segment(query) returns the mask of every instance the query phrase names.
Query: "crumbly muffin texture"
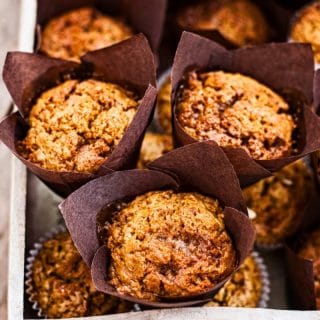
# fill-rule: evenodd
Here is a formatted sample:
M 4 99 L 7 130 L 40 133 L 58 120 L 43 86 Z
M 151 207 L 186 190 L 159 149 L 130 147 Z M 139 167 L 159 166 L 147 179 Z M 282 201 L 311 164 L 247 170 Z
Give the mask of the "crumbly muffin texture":
M 179 193 L 169 190 L 163 191 L 150 192 L 137 197 L 116 215 L 114 221 L 108 227 L 109 235 L 107 245 L 111 252 L 110 278 L 109 282 L 121 293 L 148 300 L 157 300 L 164 296 L 186 296 L 203 292 L 211 288 L 232 273 L 237 263 L 236 252 L 231 239 L 225 227 L 223 211 L 217 200 L 195 193 Z
M 186 132 L 195 139 L 200 141 L 209 140 L 214 140 L 223 147 L 243 148 L 252 158 L 262 160 L 280 158 L 290 155 L 293 151 L 295 122 L 294 117 L 290 112 L 290 108 L 283 98 L 265 86 L 253 79 L 241 74 L 216 71 L 201 73 L 194 71 L 187 74 L 184 85 L 179 89 L 176 108 L 177 119 Z
M 152 162 L 173 149 L 172 135 L 160 134 L 151 132 L 147 132 L 145 135 L 140 152 L 139 160 L 137 166 L 140 169 L 145 169 L 148 163 Z
M 104 14 L 91 7 L 85 7 L 73 10 L 50 20 L 44 28 L 41 35 L 41 42 L 40 51 L 51 57 L 79 62 L 81 56 L 88 52 L 104 48 L 126 39 L 132 36 L 133 32 L 131 28 L 118 18 L 114 18 Z
M 249 0 L 204 0 L 185 8 L 178 17 L 178 24 L 189 29 L 200 30 L 218 30 L 224 38 L 236 46 L 242 47 L 243 46 L 263 43 L 267 42 L 270 36 L 269 26 L 262 12 L 256 4 Z
M 64 318 L 86 316 L 100 315 L 108 313 L 116 313 L 129 311 L 131 306 L 127 303 L 116 298 L 96 291 L 91 280 L 90 271 L 86 265 L 75 247 L 69 234 L 67 232 L 56 235 L 51 239 L 44 242 L 42 248 L 35 258 L 32 267 L 32 281 L 34 292 L 32 292 L 33 299 L 37 302 L 43 313 L 49 318 Z
M 290 34 L 291 39 L 297 42 L 303 42 L 310 43 L 312 47 L 314 54 L 316 62 L 320 63 L 320 1 L 315 1 L 304 7 L 298 14 L 292 26 Z
M 254 308 L 258 307 L 262 294 L 262 280 L 260 270 L 253 257 L 249 255 L 245 260 L 238 270 L 234 273 L 230 280 L 223 286 L 209 303 L 205 304 L 205 306 L 209 306 L 216 307 L 220 306 L 231 307 L 250 307 Z
M 305 236 L 305 240 L 302 244 L 298 250 L 298 254 L 301 258 L 308 259 L 313 261 L 313 266 L 314 280 L 316 299 L 316 304 L 318 311 L 320 308 L 320 229 L 317 229 Z
M 171 96 L 171 81 L 169 76 L 168 78 L 160 88 L 158 96 L 157 109 L 158 122 L 165 133 L 171 134 L 172 132 L 172 125 Z
M 305 163 L 301 160 L 290 165 L 275 173 L 274 176 L 264 179 L 253 185 L 243 190 L 244 197 L 247 205 L 254 212 L 255 216 L 252 221 L 256 230 L 256 242 L 263 244 L 275 244 L 280 242 L 295 232 L 300 223 L 301 217 L 306 205 L 313 187 L 312 175 Z
M 26 137 L 18 146 L 18 150 L 22 156 L 45 169 L 59 171 L 69 171 L 94 173 L 118 144 L 135 115 L 138 107 L 138 103 L 133 92 L 126 90 L 115 84 L 90 79 L 85 81 L 69 80 L 45 92 L 38 98 L 29 115 L 29 129 Z

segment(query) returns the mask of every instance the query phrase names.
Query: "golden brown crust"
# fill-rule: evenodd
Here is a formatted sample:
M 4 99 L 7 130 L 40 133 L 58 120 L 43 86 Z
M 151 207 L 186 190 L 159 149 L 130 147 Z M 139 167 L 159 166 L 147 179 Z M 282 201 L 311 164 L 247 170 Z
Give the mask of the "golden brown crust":
M 137 197 L 118 213 L 108 229 L 109 236 L 107 245 L 111 252 L 110 283 L 116 288 L 118 292 L 149 300 L 157 300 L 159 296 L 186 296 L 206 291 L 230 274 L 234 270 L 237 261 L 236 254 L 231 238 L 225 228 L 223 211 L 217 200 L 195 193 L 176 193 L 172 191 L 159 191 L 147 193 Z
M 133 34 L 132 29 L 119 19 L 111 17 L 101 13 L 93 8 L 85 7 L 79 9 L 73 10 L 50 20 L 44 28 L 41 37 L 41 44 L 40 51 L 51 57 L 79 62 L 81 56 L 88 52 L 104 48 L 128 38 Z
M 171 81 L 169 76 L 168 78 L 160 88 L 158 96 L 157 109 L 158 120 L 160 125 L 166 133 L 171 134 L 172 132 L 172 125 L 171 118 L 172 120 L 171 109 Z
M 298 13 L 296 18 L 292 26 L 290 35 L 291 39 L 297 42 L 302 42 L 311 43 L 313 51 L 315 56 L 315 60 L 320 64 L 320 1 L 315 1 L 305 7 Z
M 260 270 L 253 257 L 249 255 L 245 260 L 238 270 L 233 275 L 229 281 L 224 285 L 209 303 L 205 304 L 205 306 L 211 306 L 215 307 L 219 306 L 234 307 L 250 307 L 254 308 L 258 307 L 261 298 L 262 292 L 262 280 Z
M 255 212 L 256 216 L 253 221 L 256 231 L 256 236 L 257 242 L 264 244 L 273 244 L 278 243 L 294 233 L 299 225 L 303 210 L 304 210 L 312 190 L 312 177 L 310 171 L 302 160 L 290 165 L 277 172 L 271 177 L 260 181 L 244 190 L 244 196 L 247 206 Z
M 29 122 L 30 128 L 25 139 L 18 145 L 18 150 L 25 158 L 46 169 L 60 171 L 95 172 L 120 141 L 129 125 L 133 119 L 137 109 L 138 103 L 133 93 L 114 84 L 89 79 L 83 81 L 69 80 L 45 92 L 38 98 L 29 115 Z
M 148 131 L 145 135 L 140 152 L 139 160 L 137 166 L 140 169 L 146 169 L 147 164 L 157 159 L 166 153 L 172 150 L 173 148 L 172 136 L 164 134 L 153 133 Z
M 116 313 L 130 310 L 130 304 L 108 295 L 96 291 L 92 283 L 91 278 L 90 271 L 82 259 L 75 247 L 69 234 L 65 232 L 57 235 L 51 239 L 44 242 L 32 265 L 32 279 L 34 291 L 32 294 L 44 314 L 51 318 L 62 318 L 83 316 L 90 315 L 99 315 L 109 313 Z
M 252 158 L 262 160 L 280 158 L 292 154 L 293 133 L 296 126 L 288 104 L 277 94 L 262 84 L 251 78 L 240 74 L 228 73 L 220 71 L 202 73 L 192 72 L 188 73 L 184 86 L 179 89 L 176 111 L 178 120 L 184 129 L 190 136 L 199 141 L 214 140 L 222 147 L 243 148 Z
M 298 254 L 301 258 L 308 259 L 313 261 L 313 266 L 314 280 L 316 297 L 316 301 L 317 309 L 320 309 L 320 230 L 318 229 L 305 236 L 305 240 L 301 246 L 298 250 Z
M 201 2 L 186 8 L 180 13 L 177 19 L 180 26 L 192 30 L 218 30 L 224 38 L 233 44 L 240 47 L 247 45 L 258 44 L 267 42 L 269 37 L 269 26 L 259 7 L 249 0 L 205 0 Z

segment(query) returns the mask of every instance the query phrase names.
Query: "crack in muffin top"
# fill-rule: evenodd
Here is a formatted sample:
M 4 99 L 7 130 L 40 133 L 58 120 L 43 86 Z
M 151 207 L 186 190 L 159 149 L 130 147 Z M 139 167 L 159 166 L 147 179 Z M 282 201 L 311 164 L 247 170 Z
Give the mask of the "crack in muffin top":
M 219 71 L 205 72 L 201 73 L 194 71 L 187 73 L 184 83 L 178 90 L 176 106 L 176 111 L 177 118 L 182 127 L 190 136 L 199 141 L 214 140 L 222 147 L 243 148 L 252 158 L 262 160 L 279 158 L 287 156 L 294 152 L 294 132 L 297 126 L 288 104 L 283 98 L 264 85 L 249 77 L 241 74 Z
M 154 301 L 164 296 L 178 297 L 201 293 L 210 289 L 231 274 L 236 266 L 237 260 L 236 252 L 231 238 L 225 227 L 223 210 L 217 200 L 195 193 L 177 193 L 171 190 L 150 192 L 137 197 L 117 214 L 111 224 L 107 225 L 108 235 L 107 246 L 111 253 L 110 276 L 109 283 L 115 287 L 118 292 L 139 298 Z
M 62 15 L 52 19 L 47 23 L 42 32 L 41 37 L 40 51 L 51 57 L 69 60 L 79 62 L 81 56 L 88 52 L 104 48 L 126 39 L 133 35 L 133 30 L 120 19 L 105 15 L 93 8 L 88 7 L 84 7 L 79 9 L 73 10 Z
M 21 155 L 32 162 L 48 170 L 94 173 L 107 158 L 120 141 L 135 115 L 138 107 L 137 97 L 134 93 L 115 84 L 89 79 L 84 81 L 76 80 L 69 80 L 53 88 L 46 91 L 38 98 L 29 115 L 29 123 L 30 127 L 24 140 L 18 143 L 18 150 Z

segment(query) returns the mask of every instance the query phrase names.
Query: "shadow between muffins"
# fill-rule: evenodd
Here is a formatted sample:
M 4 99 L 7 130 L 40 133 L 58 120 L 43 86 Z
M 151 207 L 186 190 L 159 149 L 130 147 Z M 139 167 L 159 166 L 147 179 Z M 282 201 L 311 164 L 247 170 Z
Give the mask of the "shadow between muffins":
M 229 72 L 237 72 L 248 76 L 261 82 L 277 92 L 283 93 L 293 109 L 299 125 L 299 131 L 296 136 L 296 144 L 297 152 L 291 156 L 267 160 L 256 160 L 249 156 L 243 149 L 228 147 L 222 148 L 234 167 L 243 188 L 263 178 L 267 177 L 284 166 L 320 148 L 320 121 L 310 107 L 313 101 L 314 71 L 313 54 L 310 46 L 305 44 L 289 44 L 285 43 L 269 44 L 234 50 L 229 50 L 210 40 L 188 32 L 183 32 L 174 61 L 171 75 L 172 87 L 172 93 L 171 97 L 173 114 L 173 128 L 175 144 L 179 146 L 197 142 L 182 127 L 177 118 L 176 109 L 178 89 L 182 83 L 185 73 L 191 70 L 221 70 Z
M 65 196 L 93 178 L 118 170 L 132 168 L 136 163 L 141 143 L 146 129 L 151 121 L 153 115 L 156 97 L 154 56 L 145 37 L 140 34 L 113 46 L 83 55 L 81 64 L 46 57 L 34 54 L 17 52 L 9 53 L 4 66 L 3 77 L 9 91 L 20 113 L 14 113 L 3 120 L 0 125 L 0 138 L 12 152 L 16 156 L 36 175 L 60 195 Z M 85 79 L 89 77 L 104 81 L 109 81 L 133 89 L 138 95 L 140 100 L 137 111 L 132 121 L 126 130 L 119 143 L 111 152 L 95 174 L 64 171 L 47 170 L 21 156 L 16 149 L 16 143 L 25 137 L 28 129 L 28 115 L 35 100 L 43 91 L 68 79 Z
M 159 297 L 160 301 L 151 301 L 121 294 L 107 282 L 107 267 L 110 257 L 110 253 L 105 246 L 101 246 L 97 232 L 98 217 L 101 210 L 123 199 L 130 199 L 150 191 L 170 189 L 177 191 L 196 191 L 218 199 L 224 209 L 226 227 L 230 234 L 237 252 L 237 262 L 233 272 L 237 269 L 245 258 L 251 251 L 255 236 L 255 231 L 247 214 L 238 180 L 232 166 L 223 152 L 217 145 L 209 142 L 202 142 L 183 147 L 173 151 L 160 158 L 150 165 L 151 170 L 135 170 L 116 172 L 89 182 L 69 196 L 59 207 L 71 235 L 76 246 L 86 263 L 90 266 L 94 284 L 98 290 L 137 303 L 155 307 L 178 307 L 195 305 L 209 301 L 222 285 L 230 278 L 231 274 L 223 279 L 209 290 L 190 296 Z M 111 218 L 116 212 L 109 210 L 105 219 Z M 215 166 L 216 170 L 207 172 L 207 166 Z

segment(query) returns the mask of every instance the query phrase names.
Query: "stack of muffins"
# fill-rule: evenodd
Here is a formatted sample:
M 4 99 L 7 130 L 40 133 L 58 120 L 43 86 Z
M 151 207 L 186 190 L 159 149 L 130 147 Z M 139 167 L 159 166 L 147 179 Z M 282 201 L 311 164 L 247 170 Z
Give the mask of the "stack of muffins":
M 26 165 L 60 195 L 69 196 L 60 207 L 69 232 L 52 232 L 40 245 L 36 244 L 29 257 L 26 290 L 39 316 L 54 318 L 90 316 L 134 311 L 134 301 L 147 306 L 168 307 L 199 305 L 207 307 L 266 307 L 269 299 L 270 287 L 267 270 L 263 260 L 251 247 L 254 228 L 256 250 L 283 250 L 288 240 L 299 239 L 299 245 L 293 250 L 298 258 L 311 260 L 313 264 L 315 307 L 320 308 L 320 282 L 319 278 L 320 240 L 318 228 L 310 233 L 308 210 L 312 199 L 317 192 L 308 155 L 319 149 L 320 121 L 309 106 L 317 101 L 317 92 L 313 96 L 313 61 L 320 62 L 320 21 L 320 2 L 316 1 L 293 12 L 293 8 L 285 9 L 278 3 L 267 8 L 258 0 L 198 0 L 168 4 L 166 20 L 157 4 L 152 10 L 153 23 L 145 20 L 145 13 L 133 10 L 133 1 L 126 10 L 115 12 L 95 7 L 56 8 L 59 13 L 41 24 L 37 53 L 28 56 L 10 54 L 5 65 L 5 80 L 22 115 L 11 115 L 0 124 L 0 137 Z M 22 72 L 21 81 L 16 84 L 9 76 L 24 68 L 24 62 L 47 67 L 36 79 Z M 285 36 L 270 17 L 281 9 L 293 15 Z M 133 66 L 124 66 L 132 47 L 141 55 L 140 66 L 146 59 L 145 70 L 137 75 Z M 173 62 L 163 59 L 162 51 L 177 45 L 175 34 L 181 34 L 181 30 L 193 31 L 182 34 L 170 72 L 161 67 Z M 163 43 L 159 50 L 161 29 L 174 28 L 172 43 Z M 289 42 L 305 42 L 311 44 L 314 56 L 309 47 L 301 44 L 267 44 L 286 37 Z M 160 79 L 156 103 L 155 76 L 153 60 L 158 63 Z M 105 218 L 98 222 L 95 215 L 89 224 L 87 215 L 97 214 Z M 252 66 L 256 63 L 270 62 L 268 69 Z M 115 63 L 123 65 L 116 76 L 112 72 Z M 150 45 L 140 32 L 147 34 Z

